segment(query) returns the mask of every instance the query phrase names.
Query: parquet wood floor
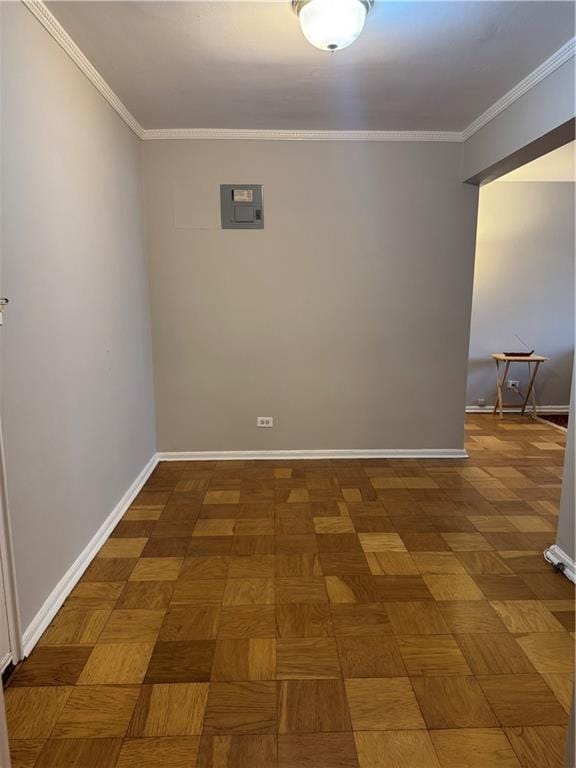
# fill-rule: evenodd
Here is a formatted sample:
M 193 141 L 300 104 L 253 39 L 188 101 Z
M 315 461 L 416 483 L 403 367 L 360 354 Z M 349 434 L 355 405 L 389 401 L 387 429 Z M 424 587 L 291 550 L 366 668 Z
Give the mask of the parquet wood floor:
M 564 434 L 545 424 L 512 416 L 501 420 L 482 414 L 466 418 L 468 460 L 245 461 L 160 464 L 8 687 L 6 701 L 15 768 L 302 768 L 560 768 L 573 672 L 574 606 L 572 585 L 543 561 L 542 552 L 555 538 L 563 460 Z

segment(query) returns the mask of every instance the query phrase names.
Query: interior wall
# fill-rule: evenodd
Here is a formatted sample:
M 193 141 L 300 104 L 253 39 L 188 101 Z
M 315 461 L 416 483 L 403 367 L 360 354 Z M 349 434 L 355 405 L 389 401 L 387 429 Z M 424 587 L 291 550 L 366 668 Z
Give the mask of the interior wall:
M 569 406 L 574 347 L 574 273 L 575 227 L 574 222 L 575 184 L 567 182 L 501 182 L 485 185 L 480 191 L 467 394 L 467 405 L 477 405 L 480 397 L 490 404 L 494 403 L 496 390 L 494 363 L 490 358 L 492 352 L 525 350 L 516 334 L 538 353 L 551 358 L 539 368 L 537 392 L 539 404 Z M 509 378 L 519 380 L 524 392 L 528 382 L 527 364 L 511 365 Z M 515 393 L 508 393 L 508 401 L 515 402 Z
M 461 449 L 474 249 L 477 189 L 461 183 L 461 145 L 451 143 L 215 141 L 143 141 L 143 166 L 151 282 L 158 447 L 160 451 L 307 449 Z M 224 182 L 264 184 L 264 231 L 220 230 L 219 185 Z M 256 429 L 257 415 L 275 417 L 273 429 Z
M 155 451 L 149 307 L 141 209 L 139 141 L 22 3 L 2 3 L 2 293 L 11 299 L 2 330 L 2 406 L 9 497 L 22 623 L 26 629 L 54 587 L 108 516 Z

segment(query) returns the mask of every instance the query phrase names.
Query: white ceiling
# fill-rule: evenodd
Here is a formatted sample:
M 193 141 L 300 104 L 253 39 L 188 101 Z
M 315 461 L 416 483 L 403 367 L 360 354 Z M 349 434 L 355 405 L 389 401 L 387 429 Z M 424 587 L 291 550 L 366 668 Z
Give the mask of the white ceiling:
M 348 49 L 331 54 L 316 50 L 304 40 L 288 0 L 280 2 L 170 2 L 114 2 L 71 1 L 47 3 L 53 14 L 144 128 L 199 128 L 309 130 L 420 130 L 460 131 L 574 35 L 574 7 L 571 2 L 537 1 L 377 2 L 358 41 Z
M 576 182 L 576 142 L 571 142 L 536 159 L 499 178 L 496 183 L 505 182 Z

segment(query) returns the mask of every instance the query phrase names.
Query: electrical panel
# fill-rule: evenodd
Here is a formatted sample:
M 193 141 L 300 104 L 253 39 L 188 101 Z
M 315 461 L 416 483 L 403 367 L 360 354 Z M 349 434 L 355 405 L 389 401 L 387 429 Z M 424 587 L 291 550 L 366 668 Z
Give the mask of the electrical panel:
M 264 223 L 262 185 L 244 184 L 221 184 L 220 189 L 221 211 L 221 229 L 264 229 Z

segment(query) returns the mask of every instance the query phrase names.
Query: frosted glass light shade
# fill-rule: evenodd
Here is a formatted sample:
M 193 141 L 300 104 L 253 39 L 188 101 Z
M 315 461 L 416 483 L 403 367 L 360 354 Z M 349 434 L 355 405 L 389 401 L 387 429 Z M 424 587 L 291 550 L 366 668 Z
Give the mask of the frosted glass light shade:
M 362 0 L 308 0 L 308 2 L 298 3 L 296 10 L 298 14 L 301 28 L 304 35 L 311 44 L 319 49 L 333 51 L 345 48 L 355 41 L 362 31 L 371 4 Z

